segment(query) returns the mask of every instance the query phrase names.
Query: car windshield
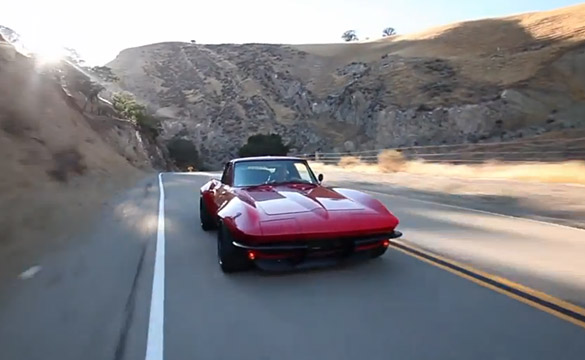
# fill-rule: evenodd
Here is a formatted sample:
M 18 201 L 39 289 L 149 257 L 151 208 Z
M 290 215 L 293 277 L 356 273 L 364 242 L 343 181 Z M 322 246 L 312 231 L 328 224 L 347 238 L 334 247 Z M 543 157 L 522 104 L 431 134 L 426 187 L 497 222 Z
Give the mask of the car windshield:
M 254 186 L 265 184 L 296 183 L 317 184 L 316 178 L 306 162 L 299 160 L 256 160 L 252 161 L 241 161 L 235 163 L 233 186 L 237 187 Z

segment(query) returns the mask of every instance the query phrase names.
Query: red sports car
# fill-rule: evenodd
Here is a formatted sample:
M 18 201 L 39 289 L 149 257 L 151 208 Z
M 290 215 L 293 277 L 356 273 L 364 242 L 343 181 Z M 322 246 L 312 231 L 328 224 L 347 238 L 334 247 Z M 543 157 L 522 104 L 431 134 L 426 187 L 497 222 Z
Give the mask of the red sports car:
M 272 265 L 294 267 L 311 261 L 332 260 L 361 255 L 373 258 L 383 255 L 389 245 L 389 239 L 400 237 L 401 233 L 395 230 L 399 221 L 381 202 L 366 193 L 349 189 L 322 186 L 323 174 L 316 177 L 306 161 L 300 158 L 267 156 L 235 159 L 228 162 L 225 166 L 221 180 L 213 179 L 200 188 L 200 213 L 201 225 L 204 230 L 218 229 L 217 250 L 219 264 L 224 272 L 232 272 L 244 270 L 255 264 L 265 268 Z

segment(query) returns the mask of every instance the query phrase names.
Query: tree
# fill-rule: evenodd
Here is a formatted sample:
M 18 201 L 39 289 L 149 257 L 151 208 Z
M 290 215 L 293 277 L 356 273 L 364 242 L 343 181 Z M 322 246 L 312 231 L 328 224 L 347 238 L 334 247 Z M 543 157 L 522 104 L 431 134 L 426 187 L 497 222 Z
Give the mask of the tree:
M 342 38 L 343 39 L 347 42 L 353 41 L 357 41 L 358 39 L 357 35 L 355 30 L 348 30 L 343 33 Z
M 194 144 L 190 141 L 185 139 L 174 138 L 167 144 L 167 148 L 169 152 L 169 156 L 172 158 L 175 165 L 181 169 L 187 169 L 191 167 L 197 168 L 199 161 L 199 156 Z
M 196 40 L 190 40 L 191 45 L 192 44 L 195 44 L 196 42 Z
M 155 117 L 149 114 L 145 106 L 138 103 L 134 97 L 129 93 L 117 93 L 113 95 L 112 102 L 114 109 L 119 112 L 122 117 L 130 120 L 140 127 L 142 130 L 149 131 L 154 137 L 158 136 L 160 129 L 160 121 Z
M 84 104 L 83 108 L 84 112 L 88 103 L 94 104 L 98 102 L 99 93 L 105 89 L 103 86 L 88 79 L 81 88 L 80 90 L 86 98 L 86 100 Z
M 125 119 L 129 119 L 134 121 L 138 121 L 138 118 L 142 117 L 146 112 L 146 107 L 138 103 L 134 97 L 131 94 L 123 92 L 125 93 L 118 93 L 114 94 L 112 99 L 112 103 L 114 107 Z
M 383 30 L 383 37 L 390 36 L 392 36 L 396 34 L 396 32 L 394 28 L 392 27 L 388 27 Z
M 65 54 L 64 58 L 75 65 L 81 67 L 85 64 L 85 60 L 83 60 L 80 54 L 73 48 L 68 47 L 64 47 L 63 50 L 64 50 L 66 54 Z
M 90 69 L 92 73 L 93 73 L 99 78 L 104 81 L 109 82 L 115 82 L 119 81 L 119 77 L 117 76 L 113 73 L 112 69 L 106 66 L 95 66 Z
M 281 136 L 277 134 L 257 134 L 249 137 L 246 144 L 239 150 L 239 156 L 243 157 L 262 156 L 267 156 L 271 155 L 276 156 L 283 156 L 288 154 L 289 146 L 283 144 Z

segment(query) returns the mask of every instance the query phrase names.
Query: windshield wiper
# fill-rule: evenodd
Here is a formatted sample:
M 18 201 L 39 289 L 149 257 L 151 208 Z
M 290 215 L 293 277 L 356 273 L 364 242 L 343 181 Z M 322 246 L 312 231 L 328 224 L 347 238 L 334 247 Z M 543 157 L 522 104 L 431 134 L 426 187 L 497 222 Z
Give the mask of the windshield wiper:
M 306 180 L 299 179 L 301 180 L 290 180 L 278 182 L 272 182 L 266 183 L 269 185 L 277 185 L 296 184 L 308 184 L 315 185 L 311 182 Z
M 249 185 L 241 186 L 241 188 L 246 189 L 253 189 L 268 186 L 272 185 L 267 183 L 266 183 L 263 183 L 259 184 Z

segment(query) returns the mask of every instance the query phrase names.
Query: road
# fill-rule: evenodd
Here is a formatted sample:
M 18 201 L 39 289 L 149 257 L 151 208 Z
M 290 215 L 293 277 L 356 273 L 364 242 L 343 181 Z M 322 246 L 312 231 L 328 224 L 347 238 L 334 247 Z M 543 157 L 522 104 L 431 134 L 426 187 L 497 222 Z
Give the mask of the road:
M 0 293 L 0 360 L 145 359 L 149 360 L 212 359 L 525 359 L 585 359 L 585 329 L 542 310 L 393 248 L 381 258 L 366 262 L 278 275 L 255 271 L 229 276 L 222 274 L 216 262 L 215 233 L 201 231 L 198 221 L 198 189 L 209 177 L 202 175 L 164 174 L 164 232 L 160 231 L 158 179 L 148 178 L 120 197 L 104 212 L 94 228 L 75 242 L 47 254 L 34 263 L 42 269 L 29 279 L 14 278 Z M 510 238 L 521 239 L 521 231 L 512 231 L 525 225 L 522 219 L 508 219 L 510 223 L 496 225 L 506 228 L 491 233 L 478 225 L 478 213 L 459 209 L 455 214 L 444 207 L 380 195 L 381 199 L 401 217 L 403 230 L 409 242 L 419 243 L 440 233 L 470 242 L 477 238 L 485 243 L 491 234 L 500 243 Z M 549 231 L 559 230 L 551 225 Z
M 517 217 L 503 215 L 489 211 L 474 210 L 469 208 L 448 205 L 416 198 L 407 191 L 389 186 L 370 186 L 356 182 L 340 181 L 330 181 L 329 185 L 358 188 L 368 192 L 384 202 L 401 220 L 401 228 L 406 235 L 401 242 L 419 247 L 431 252 L 468 264 L 472 264 L 476 268 L 550 294 L 567 301 L 585 307 L 585 255 L 585 230 Z

